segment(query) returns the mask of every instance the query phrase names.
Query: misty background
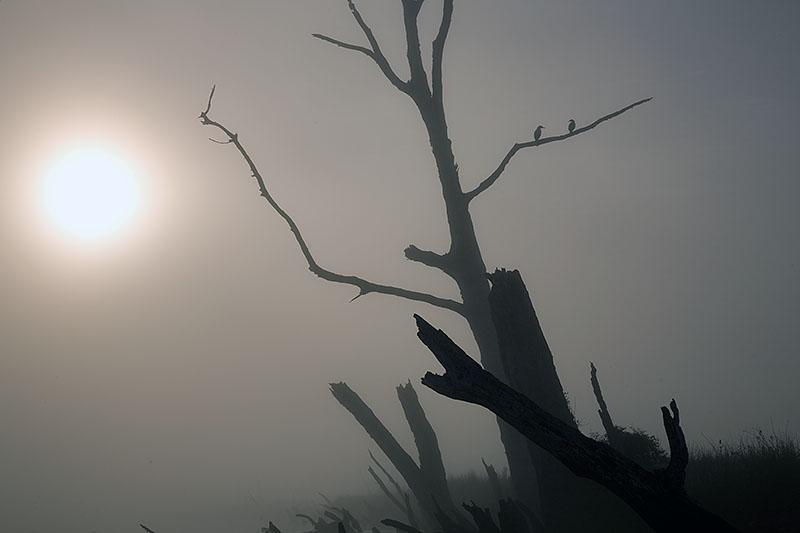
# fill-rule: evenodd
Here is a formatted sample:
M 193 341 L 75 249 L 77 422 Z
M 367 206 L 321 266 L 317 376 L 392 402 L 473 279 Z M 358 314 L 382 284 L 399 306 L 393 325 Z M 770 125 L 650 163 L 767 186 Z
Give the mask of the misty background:
M 367 58 L 314 40 L 313 31 L 359 44 L 362 37 L 344 1 L 6 0 L 0 6 L 0 515 L 6 531 L 137 531 L 140 521 L 162 531 L 254 531 L 293 505 L 311 509 L 320 496 L 376 491 L 365 470 L 372 441 L 328 393 L 328 382 L 346 380 L 406 445 L 411 442 L 393 387 L 439 366 L 415 336 L 412 313 L 419 313 L 476 356 L 467 323 L 443 310 L 376 294 L 349 303 L 356 289 L 324 282 L 310 273 L 287 226 L 264 202 L 234 148 L 212 144 L 197 118 L 216 82 L 213 117 L 238 132 L 277 200 L 295 218 L 319 263 L 333 271 L 457 298 L 448 278 L 402 257 L 407 244 L 440 251 L 448 243 L 442 198 L 423 125 L 410 101 L 391 86 Z M 520 269 L 550 344 L 561 379 L 584 433 L 602 430 L 589 384 L 589 360 L 597 365 L 607 402 L 618 424 L 638 426 L 663 438 L 658 407 L 676 397 L 689 442 L 734 438 L 750 427 L 798 430 L 800 278 L 800 157 L 800 73 L 797 2 L 584 1 L 458 0 L 444 57 L 445 107 L 465 190 L 487 177 L 513 142 L 529 140 L 537 123 L 556 135 L 573 116 L 580 126 L 643 97 L 655 100 L 574 139 L 519 153 L 498 182 L 473 203 L 472 212 L 487 266 Z M 76 250 L 43 227 L 30 190 L 58 146 L 82 137 L 109 141 L 128 157 L 143 179 L 146 211 L 130 233 L 100 250 Z M 451 475 L 479 468 L 481 459 L 505 465 L 493 416 L 477 407 L 453 402 L 418 386 Z M 361 0 L 359 7 L 402 77 L 405 52 L 399 3 Z M 419 19 L 428 47 L 439 19 L 439 3 L 432 0 Z

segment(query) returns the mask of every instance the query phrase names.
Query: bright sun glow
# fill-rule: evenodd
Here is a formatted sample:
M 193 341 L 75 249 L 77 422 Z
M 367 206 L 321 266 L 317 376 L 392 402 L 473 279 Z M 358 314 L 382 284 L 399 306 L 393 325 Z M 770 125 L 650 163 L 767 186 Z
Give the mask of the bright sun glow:
M 139 206 L 140 196 L 139 186 L 131 169 L 123 161 L 108 150 L 97 148 L 82 148 L 68 152 L 54 163 L 45 176 L 42 200 L 44 208 L 51 222 L 61 231 L 71 237 L 84 241 L 98 241 L 115 234 L 131 221 Z

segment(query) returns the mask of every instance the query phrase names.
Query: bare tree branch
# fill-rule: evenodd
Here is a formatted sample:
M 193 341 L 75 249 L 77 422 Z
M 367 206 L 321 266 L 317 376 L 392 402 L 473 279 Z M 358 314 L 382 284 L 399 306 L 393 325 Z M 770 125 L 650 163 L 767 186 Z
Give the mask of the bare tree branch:
M 402 0 L 403 12 L 407 46 L 407 56 L 411 78 L 410 83 L 416 91 L 420 91 L 424 95 L 430 95 L 430 90 L 428 86 L 428 82 L 422 58 L 418 27 L 418 15 L 424 0 Z
M 313 37 L 320 39 L 346 49 L 360 52 L 371 58 L 378 66 L 386 77 L 396 88 L 408 95 L 410 90 L 408 83 L 399 78 L 382 52 L 378 42 L 371 29 L 366 23 L 352 0 L 348 0 L 348 6 L 355 20 L 367 38 L 371 48 L 369 48 L 344 42 L 318 33 L 312 34 Z
M 432 92 L 434 104 L 439 111 L 443 112 L 442 68 L 444 47 L 452 20 L 453 6 L 453 0 L 444 0 L 442 19 L 438 33 L 432 44 Z
M 412 261 L 418 262 L 430 267 L 437 268 L 447 273 L 450 265 L 450 257 L 446 254 L 441 254 L 427 250 L 423 250 L 412 244 L 403 251 L 406 258 Z
M 567 139 L 590 130 L 602 123 L 618 116 L 627 111 L 652 100 L 651 97 L 636 102 L 596 120 L 590 124 L 581 128 L 576 129 L 572 132 L 561 135 L 541 138 L 537 140 L 515 143 L 494 171 L 474 189 L 466 193 L 465 196 L 468 202 L 487 189 L 497 181 L 514 155 L 523 148 L 529 148 Z
M 597 370 L 592 361 L 590 364 L 590 380 L 595 397 L 599 407 L 598 413 L 606 433 L 609 444 L 616 449 L 620 449 L 621 441 L 620 442 L 621 430 L 615 426 L 613 422 L 602 393 L 597 375 Z
M 320 266 L 313 257 L 297 225 L 288 213 L 282 209 L 269 192 L 259 171 L 251 157 L 239 140 L 238 135 L 220 123 L 209 118 L 214 88 L 212 88 L 207 107 L 199 116 L 202 124 L 215 127 L 226 135 L 231 143 L 235 146 L 249 167 L 251 174 L 256 180 L 261 194 L 275 211 L 285 220 L 294 236 L 308 265 L 309 270 L 321 278 L 331 282 L 353 285 L 359 289 L 359 293 L 354 299 L 370 293 L 377 293 L 391 295 L 428 304 L 453 311 L 463 316 L 463 304 L 453 300 L 442 298 L 425 293 L 392 286 L 374 283 L 356 276 L 339 274 L 326 269 Z
M 321 40 L 331 43 L 335 45 L 346 49 L 360 52 L 364 54 L 373 59 L 375 58 L 374 52 L 370 49 L 362 46 L 344 42 L 322 34 L 317 33 L 313 33 L 312 36 Z

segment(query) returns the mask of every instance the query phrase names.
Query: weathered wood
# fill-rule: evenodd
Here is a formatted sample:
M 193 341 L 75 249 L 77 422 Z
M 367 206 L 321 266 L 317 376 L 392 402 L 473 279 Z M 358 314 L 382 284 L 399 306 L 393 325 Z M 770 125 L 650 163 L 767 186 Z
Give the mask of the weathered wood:
M 679 425 L 677 406 L 672 402 L 672 415 L 666 408 L 662 409 L 671 447 L 677 456 L 671 469 L 650 472 L 605 444 L 585 436 L 578 430 L 544 410 L 528 397 L 501 382 L 472 359 L 443 332 L 434 328 L 416 314 L 418 336 L 445 369 L 443 376 L 428 372 L 422 379 L 423 384 L 448 397 L 483 406 L 507 422 L 525 436 L 554 456 L 575 474 L 598 482 L 624 501 L 656 532 L 671 533 L 678 531 L 733 532 L 738 531 L 721 518 L 699 506 L 686 493 L 676 472 L 687 465 L 684 457 L 686 443 Z
M 364 401 L 344 382 L 330 384 L 331 393 L 343 407 L 348 410 L 367 433 L 376 443 L 404 479 L 429 522 L 441 524 L 444 517 L 460 525 L 461 529 L 469 530 L 466 520 L 453 503 L 448 491 L 444 492 L 437 486 L 431 484 L 431 475 L 421 469 Z M 409 411 L 413 413 L 413 422 L 409 421 L 416 436 L 425 434 L 424 440 L 428 449 L 432 444 L 428 431 L 433 432 L 432 426 L 427 431 L 421 428 L 426 424 L 430 426 L 417 399 L 416 406 L 411 405 L 414 401 L 410 395 L 405 395 Z M 432 460 L 430 456 L 433 452 L 426 448 L 426 466 Z
M 545 410 L 573 427 L 577 427 L 557 372 L 552 354 L 527 289 L 518 270 L 497 269 L 494 273 L 488 275 L 491 285 L 489 300 L 492 318 L 497 333 L 501 360 L 506 377 L 503 381 L 516 390 L 523 393 Z M 564 521 L 574 513 L 571 503 L 577 490 L 575 477 L 566 468 L 535 444 L 529 441 L 525 444 L 536 472 L 536 479 L 526 479 L 529 475 L 525 465 L 509 462 L 517 498 L 535 510 L 550 531 L 560 531 Z M 525 491 L 535 482 L 538 488 L 538 497 Z
M 418 466 L 413 459 L 403 448 L 391 433 L 361 398 L 345 383 L 330 383 L 331 393 L 344 408 L 348 410 L 367 433 L 372 438 L 401 475 L 418 501 L 422 509 L 427 515 L 430 521 L 435 519 L 435 510 L 431 503 L 432 495 L 425 479 Z
M 501 359 L 507 378 L 507 384 L 527 396 L 548 412 L 573 427 L 577 427 L 557 372 L 552 353 L 543 331 L 529 294 L 518 270 L 497 269 L 494 273 L 488 275 L 491 285 L 489 300 L 492 318 L 497 333 Z
M 494 522 L 489 508 L 482 508 L 473 501 L 469 504 L 465 503 L 462 504 L 466 511 L 470 514 L 478 529 L 478 533 L 502 533 L 498 527 Z
M 602 393 L 597 375 L 597 370 L 594 364 L 590 361 L 590 380 L 595 397 L 599 407 L 598 413 L 605 431 L 609 444 L 614 448 L 620 450 L 622 445 L 620 435 L 621 431 L 613 422 Z
M 419 456 L 419 468 L 421 473 L 425 478 L 432 493 L 442 508 L 457 520 L 461 518 L 452 498 L 436 434 L 427 417 L 419 401 L 417 394 L 410 381 L 406 384 L 397 386 L 397 395 L 403 409 L 406 419 L 414 437 Z

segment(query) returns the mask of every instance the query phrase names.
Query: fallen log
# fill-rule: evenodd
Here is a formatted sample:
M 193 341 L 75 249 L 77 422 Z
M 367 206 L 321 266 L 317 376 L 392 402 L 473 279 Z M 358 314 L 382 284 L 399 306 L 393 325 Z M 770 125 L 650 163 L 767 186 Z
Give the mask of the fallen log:
M 669 408 L 661 408 L 670 448 L 670 461 L 665 469 L 648 471 L 609 446 L 583 435 L 580 431 L 545 411 L 525 395 L 507 386 L 473 360 L 441 330 L 436 329 L 419 316 L 415 315 L 419 337 L 446 370 L 442 375 L 427 372 L 421 382 L 438 393 L 451 398 L 483 406 L 505 421 L 557 459 L 576 475 L 596 481 L 607 488 L 626 503 L 655 531 L 661 533 L 680 531 L 733 532 L 738 531 L 721 518 L 701 507 L 688 496 L 683 485 L 688 457 L 686 442 L 680 424 L 678 407 L 673 399 Z

